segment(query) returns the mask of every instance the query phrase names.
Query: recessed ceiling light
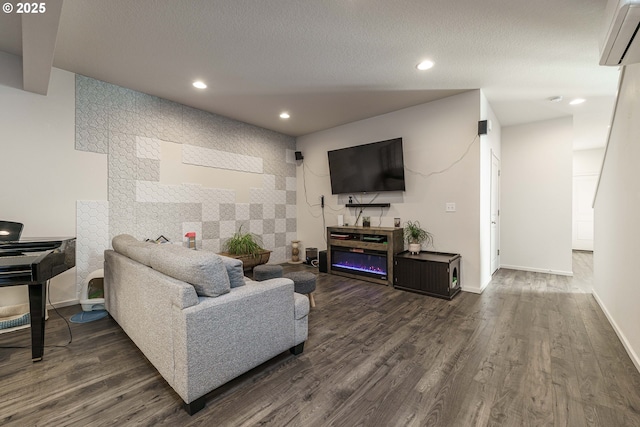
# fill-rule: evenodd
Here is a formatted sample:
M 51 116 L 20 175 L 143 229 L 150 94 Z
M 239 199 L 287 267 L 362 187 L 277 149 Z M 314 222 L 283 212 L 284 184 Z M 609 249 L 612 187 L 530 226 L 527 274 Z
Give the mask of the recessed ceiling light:
M 584 103 L 586 100 L 581 98 L 577 98 L 573 100 L 568 104 L 572 105 L 576 105 Z
M 417 69 L 422 71 L 427 70 L 433 67 L 434 66 L 434 62 L 429 60 L 427 60 L 420 62 L 416 67 Z
M 287 119 L 291 117 L 290 116 L 289 113 L 285 112 L 283 112 L 278 116 L 283 119 Z
M 199 89 L 203 89 L 207 88 L 207 86 L 204 82 L 200 81 L 195 81 L 194 83 L 193 81 L 193 86 Z

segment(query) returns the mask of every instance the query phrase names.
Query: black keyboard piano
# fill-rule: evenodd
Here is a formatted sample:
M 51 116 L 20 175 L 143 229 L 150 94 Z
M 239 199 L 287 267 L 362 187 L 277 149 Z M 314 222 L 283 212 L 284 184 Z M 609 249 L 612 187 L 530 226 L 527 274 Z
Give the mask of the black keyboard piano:
M 46 303 L 46 281 L 75 266 L 75 238 L 26 238 L 19 241 L 7 242 L 0 242 L 0 286 L 28 285 L 31 323 L 32 357 L 33 362 L 42 360 L 44 348 L 45 315 Z

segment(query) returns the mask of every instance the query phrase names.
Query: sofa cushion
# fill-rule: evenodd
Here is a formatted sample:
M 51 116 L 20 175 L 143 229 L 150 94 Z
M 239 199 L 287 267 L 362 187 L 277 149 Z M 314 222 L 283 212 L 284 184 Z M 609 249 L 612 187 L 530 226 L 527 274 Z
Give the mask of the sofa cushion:
M 139 241 L 139 240 L 132 236 L 127 234 L 122 234 L 114 237 L 112 240 L 112 246 L 115 251 L 127 257 L 147 266 L 150 266 L 151 254 L 152 249 L 156 247 L 155 243 Z
M 217 297 L 230 291 L 230 283 L 226 268 L 220 256 L 212 252 L 198 251 L 175 245 L 169 245 L 165 244 L 154 247 L 151 254 L 151 268 L 167 275 L 190 284 L 194 287 L 198 296 Z
M 220 255 L 226 268 L 230 283 L 230 287 L 233 288 L 245 285 L 243 265 L 242 261 L 237 259 L 224 256 Z

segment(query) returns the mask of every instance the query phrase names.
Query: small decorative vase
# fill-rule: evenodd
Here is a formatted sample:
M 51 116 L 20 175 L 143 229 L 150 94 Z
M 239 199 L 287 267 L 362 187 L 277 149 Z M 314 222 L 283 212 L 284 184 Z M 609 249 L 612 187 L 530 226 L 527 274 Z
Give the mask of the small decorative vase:
M 299 242 L 298 240 L 294 240 L 291 242 L 292 252 L 292 256 L 291 261 L 294 262 L 298 262 L 299 260 Z
M 421 244 L 419 243 L 410 243 L 409 246 L 409 252 L 413 254 L 419 254 L 421 250 Z
M 185 238 L 186 236 L 188 240 L 187 244 L 187 247 L 191 249 L 196 249 L 196 233 L 194 232 L 188 232 L 185 234 Z

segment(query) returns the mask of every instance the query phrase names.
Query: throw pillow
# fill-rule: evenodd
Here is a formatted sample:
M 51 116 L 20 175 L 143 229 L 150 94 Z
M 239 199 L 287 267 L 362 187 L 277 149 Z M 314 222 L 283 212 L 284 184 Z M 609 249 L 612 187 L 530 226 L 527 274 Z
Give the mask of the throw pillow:
M 212 252 L 197 251 L 179 246 L 166 244 L 153 248 L 151 256 L 151 268 L 177 279 L 192 284 L 199 296 L 216 297 L 230 292 L 230 283 L 226 268 L 220 256 Z
M 221 258 L 226 268 L 229 277 L 230 283 L 231 288 L 233 288 L 245 285 L 244 276 L 243 264 L 241 260 L 220 255 L 220 259 Z

